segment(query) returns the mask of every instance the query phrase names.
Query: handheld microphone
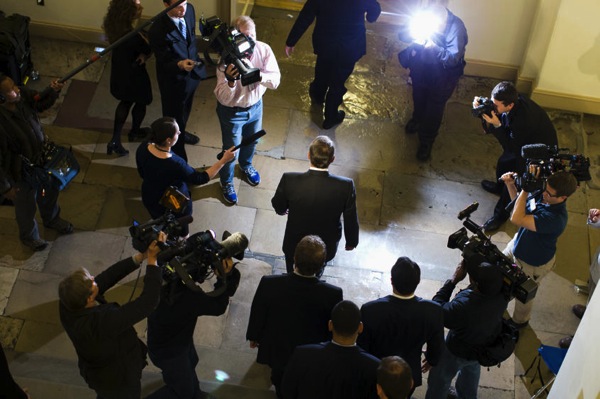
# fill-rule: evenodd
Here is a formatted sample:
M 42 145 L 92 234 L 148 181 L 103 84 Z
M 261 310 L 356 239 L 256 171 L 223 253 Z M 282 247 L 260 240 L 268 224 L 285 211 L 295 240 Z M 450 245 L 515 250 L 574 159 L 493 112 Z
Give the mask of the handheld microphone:
M 242 147 L 245 146 L 249 145 L 253 143 L 265 135 L 266 135 L 266 131 L 264 130 L 260 130 L 260 131 L 249 136 L 243 139 L 242 140 L 240 144 L 234 147 L 234 150 L 237 150 Z M 221 151 L 217 156 L 218 160 L 222 159 L 224 152 L 225 151 Z
M 230 234 L 229 232 L 225 231 L 223 235 L 224 240 L 220 244 L 223 248 L 219 252 L 219 256 L 223 259 L 231 257 L 234 257 L 239 260 L 243 260 L 244 256 L 244 251 L 248 246 L 249 242 L 247 238 L 244 234 L 237 232 Z

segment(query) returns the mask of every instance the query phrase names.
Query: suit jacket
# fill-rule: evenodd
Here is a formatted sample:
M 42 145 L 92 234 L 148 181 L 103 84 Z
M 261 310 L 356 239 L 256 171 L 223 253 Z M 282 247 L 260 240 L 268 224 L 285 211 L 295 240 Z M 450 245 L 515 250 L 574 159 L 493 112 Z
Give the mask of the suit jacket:
M 196 45 L 196 35 L 195 30 L 196 24 L 195 11 L 192 3 L 187 3 L 187 8 L 184 18 L 187 30 L 187 39 L 184 39 L 179 29 L 168 15 L 165 14 L 153 23 L 149 31 L 150 46 L 156 57 L 156 69 L 157 77 L 162 97 L 167 93 L 176 93 L 177 86 L 185 85 L 187 79 L 193 79 L 198 80 L 205 77 L 205 70 L 203 65 L 195 67 L 190 73 L 180 69 L 176 64 L 183 59 L 190 59 L 196 61 L 200 61 Z
M 426 359 L 432 366 L 436 366 L 444 349 L 444 321 L 442 308 L 434 302 L 417 297 L 410 299 L 401 299 L 391 295 L 364 304 L 361 309 L 362 320 L 364 326 L 363 333 L 358 336 L 358 344 L 368 352 L 380 358 L 396 355 L 404 358 L 411 367 L 415 386 L 422 385 L 421 366 L 421 354 L 424 344 L 427 344 Z
M 325 243 L 327 247 L 327 261 L 331 260 L 335 256 L 342 233 L 342 226 L 340 218 L 343 214 L 344 222 L 344 233 L 347 246 L 357 247 L 359 240 L 359 227 L 356 206 L 356 196 L 354 183 L 352 179 L 333 175 L 326 171 L 309 170 L 303 173 L 292 172 L 283 174 L 274 196 L 271 201 L 274 209 L 278 214 L 283 215 L 289 210 L 282 250 L 288 256 L 293 256 L 297 243 L 305 236 L 311 234 L 318 235 Z
M 283 399 L 377 399 L 376 383 L 377 379 L 376 372 L 380 360 L 366 352 L 358 346 L 344 347 L 332 342 L 325 342 L 320 344 L 304 345 L 296 348 L 286 368 L 282 384 Z
M 366 52 L 366 40 L 365 13 L 367 21 L 372 22 L 376 21 L 381 12 L 380 4 L 375 0 L 354 0 L 350 2 L 346 0 L 307 0 L 291 30 L 286 41 L 287 46 L 293 47 L 316 18 L 316 22 L 312 38 L 314 53 L 320 56 L 335 59 L 347 60 L 357 62 Z
M 319 280 L 315 277 L 305 277 L 294 274 L 263 276 L 258 286 L 252 303 L 246 338 L 259 343 L 257 362 L 276 368 L 284 368 L 296 345 L 322 342 L 331 338 L 328 329 L 328 322 L 333 307 L 343 299 L 342 289 Z

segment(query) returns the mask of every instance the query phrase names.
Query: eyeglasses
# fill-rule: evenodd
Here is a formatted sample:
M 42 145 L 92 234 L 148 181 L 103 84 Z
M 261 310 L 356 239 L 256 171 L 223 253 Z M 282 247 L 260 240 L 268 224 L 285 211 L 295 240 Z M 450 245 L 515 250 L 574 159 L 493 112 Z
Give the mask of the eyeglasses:
M 555 194 L 553 194 L 549 191 L 548 190 L 547 186 L 545 186 L 544 191 L 548 196 L 552 198 L 557 198 L 562 196 Z

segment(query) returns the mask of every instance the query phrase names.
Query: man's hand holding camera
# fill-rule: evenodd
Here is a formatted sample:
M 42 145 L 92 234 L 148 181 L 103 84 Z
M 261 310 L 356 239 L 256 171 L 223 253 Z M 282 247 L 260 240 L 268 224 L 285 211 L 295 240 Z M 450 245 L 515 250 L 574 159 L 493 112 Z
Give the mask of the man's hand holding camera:
M 494 126 L 496 128 L 500 128 L 502 124 L 500 118 L 495 110 L 490 110 L 489 114 L 485 112 L 477 113 L 484 121 L 490 125 Z M 473 109 L 479 109 L 484 103 L 486 99 L 485 97 L 475 96 L 472 105 Z
M 134 259 L 137 265 L 142 263 L 144 259 L 148 260 L 147 262 L 148 266 L 157 266 L 158 264 L 157 260 L 157 256 L 160 251 L 159 243 L 165 243 L 167 239 L 167 234 L 161 231 L 160 230 L 157 240 L 152 241 L 148 248 L 145 252 L 141 253 L 141 252 L 134 255 Z
M 240 79 L 240 75 L 239 71 L 234 64 L 228 64 L 225 71 L 225 76 L 228 82 L 229 87 L 233 88 L 236 84 L 235 81 L 239 79 Z
M 467 273 L 467 271 L 464 260 L 461 260 L 457 266 L 455 270 L 451 279 L 451 282 L 455 285 L 456 285 L 460 282 L 466 277 Z

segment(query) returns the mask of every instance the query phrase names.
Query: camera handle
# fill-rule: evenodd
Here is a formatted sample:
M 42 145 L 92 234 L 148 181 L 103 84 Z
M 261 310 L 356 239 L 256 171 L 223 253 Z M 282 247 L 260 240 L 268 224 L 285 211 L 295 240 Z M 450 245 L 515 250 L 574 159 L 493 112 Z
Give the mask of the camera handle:
M 210 292 L 206 292 L 194 281 L 186 270 L 183 266 L 183 263 L 194 254 L 190 254 L 180 259 L 176 257 L 169 262 L 169 264 L 175 271 L 179 277 L 186 287 L 194 292 L 200 292 L 210 297 L 216 297 L 221 295 L 227 288 L 227 283 L 226 279 L 223 279 L 223 285 Z M 219 263 L 217 270 L 221 275 L 225 275 L 222 265 Z

